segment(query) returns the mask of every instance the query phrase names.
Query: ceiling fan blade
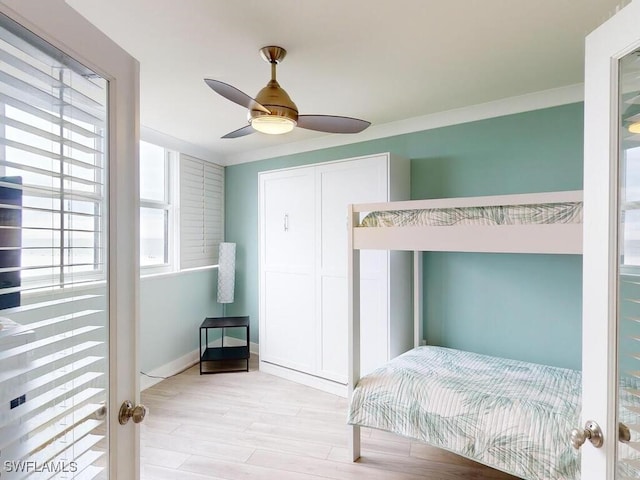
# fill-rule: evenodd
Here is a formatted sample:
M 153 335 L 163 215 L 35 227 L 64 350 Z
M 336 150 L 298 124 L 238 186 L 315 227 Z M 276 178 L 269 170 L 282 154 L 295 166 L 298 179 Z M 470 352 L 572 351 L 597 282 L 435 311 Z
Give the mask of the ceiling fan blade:
M 222 139 L 233 138 L 237 138 L 245 136 L 251 134 L 255 132 L 255 129 L 250 125 L 246 126 L 231 132 L 221 137 Z
M 217 93 L 229 100 L 250 110 L 258 110 L 268 114 L 272 113 L 268 109 L 246 94 L 238 89 L 226 83 L 216 80 L 205 78 L 204 80 L 207 85 Z
M 324 132 L 333 133 L 358 133 L 370 126 L 371 122 L 349 117 L 325 115 L 299 115 L 298 118 L 297 126 L 302 128 Z

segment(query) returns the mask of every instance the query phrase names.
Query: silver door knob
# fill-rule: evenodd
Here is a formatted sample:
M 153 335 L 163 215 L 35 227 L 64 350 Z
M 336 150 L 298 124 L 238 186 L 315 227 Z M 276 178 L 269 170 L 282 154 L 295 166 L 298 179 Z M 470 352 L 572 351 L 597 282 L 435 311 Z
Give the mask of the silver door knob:
M 131 418 L 134 423 L 139 423 L 143 421 L 147 413 L 147 409 L 144 405 L 140 404 L 134 406 L 131 401 L 126 400 L 121 406 L 118 417 L 119 423 L 124 426 Z
M 584 430 L 578 429 L 573 429 L 571 432 L 571 444 L 575 449 L 579 449 L 584 444 L 587 439 L 592 443 L 595 448 L 600 448 L 603 444 L 603 436 L 602 431 L 598 424 L 594 421 L 590 420 L 586 422 Z

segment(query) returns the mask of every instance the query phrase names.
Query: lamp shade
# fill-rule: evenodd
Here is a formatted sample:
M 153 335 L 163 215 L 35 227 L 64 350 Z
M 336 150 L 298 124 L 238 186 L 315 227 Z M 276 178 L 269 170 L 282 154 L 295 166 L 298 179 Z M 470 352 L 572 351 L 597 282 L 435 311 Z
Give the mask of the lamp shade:
M 234 243 L 224 242 L 219 244 L 219 255 L 218 282 L 217 299 L 218 303 L 232 303 L 234 299 L 235 271 L 235 264 L 236 244 Z

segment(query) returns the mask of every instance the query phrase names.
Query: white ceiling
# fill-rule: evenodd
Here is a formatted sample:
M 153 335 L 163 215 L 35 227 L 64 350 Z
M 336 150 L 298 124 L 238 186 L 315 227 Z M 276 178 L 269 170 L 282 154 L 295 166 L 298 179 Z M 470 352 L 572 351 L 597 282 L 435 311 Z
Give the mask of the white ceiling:
M 282 136 L 269 136 L 257 133 L 243 138 L 223 140 L 219 137 L 246 124 L 246 111 L 213 92 L 203 81 L 204 77 L 219 79 L 254 97 L 270 78 L 270 70 L 257 51 L 264 45 L 278 45 L 288 49 L 287 57 L 278 68 L 278 79 L 303 114 L 330 114 L 363 118 L 377 125 L 583 82 L 584 37 L 613 14 L 621 0 L 312 0 L 66 0 L 71 5 L 140 61 L 141 91 L 141 122 L 144 126 L 215 153 L 218 158 L 228 158 L 292 142 L 314 141 L 326 134 L 299 129 Z M 360 134 L 351 136 L 355 142 Z

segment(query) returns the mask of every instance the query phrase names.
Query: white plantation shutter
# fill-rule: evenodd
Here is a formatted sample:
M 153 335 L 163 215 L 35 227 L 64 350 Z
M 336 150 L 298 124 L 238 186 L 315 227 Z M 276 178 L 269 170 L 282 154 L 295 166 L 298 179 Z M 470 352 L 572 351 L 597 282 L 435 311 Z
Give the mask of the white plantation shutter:
M 0 440 L 1 468 L 7 469 L 5 461 L 17 468 L 19 462 L 36 462 L 38 467 L 67 468 L 74 461 L 75 478 L 93 478 L 105 469 L 104 406 L 107 399 L 106 361 L 107 331 L 105 189 L 106 167 L 105 163 L 107 82 L 0 14 Z M 28 467 L 20 472 L 2 473 L 2 478 L 53 478 L 55 473 L 40 472 L 33 476 Z M 74 287 L 93 281 L 93 289 L 80 295 Z M 55 478 L 73 478 L 67 473 L 59 473 Z
M 619 480 L 640 478 L 640 262 L 640 149 L 637 135 L 628 128 L 640 119 L 640 106 L 637 101 L 640 90 L 638 79 L 640 72 L 637 53 L 633 53 L 623 58 L 620 63 L 620 91 L 619 130 L 620 134 L 619 169 L 619 181 L 618 274 L 617 323 L 618 389 L 617 412 L 621 435 L 617 444 L 617 461 L 615 478 Z
M 224 223 L 223 219 L 224 201 L 224 167 L 182 154 L 180 158 L 180 268 L 183 269 L 214 265 L 218 262 L 218 245 L 224 240 Z
M 624 479 L 634 479 L 640 477 L 640 389 L 639 391 L 640 378 L 638 342 L 640 338 L 640 276 L 632 274 L 624 274 L 619 276 L 619 311 L 618 324 L 619 332 L 618 349 L 619 373 L 618 420 L 624 430 L 625 426 L 629 438 L 624 442 L 619 442 L 617 456 L 618 460 L 617 469 L 617 475 Z

